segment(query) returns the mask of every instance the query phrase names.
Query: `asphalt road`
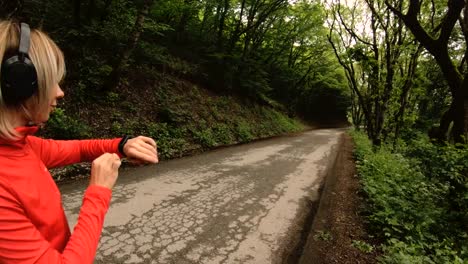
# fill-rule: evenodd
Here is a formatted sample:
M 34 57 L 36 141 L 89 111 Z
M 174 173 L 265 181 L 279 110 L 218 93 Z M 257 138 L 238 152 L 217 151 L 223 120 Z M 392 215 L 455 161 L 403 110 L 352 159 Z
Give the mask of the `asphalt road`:
M 279 263 L 284 250 L 289 248 L 302 220 L 304 199 L 313 200 L 318 198 L 318 192 L 327 169 L 335 158 L 341 130 L 325 129 L 310 131 L 292 136 L 279 137 L 231 147 L 219 149 L 195 156 L 163 162 L 150 166 L 122 169 L 117 183 L 114 188 L 112 202 L 106 218 L 95 263 L 256 263 Z M 75 225 L 87 181 L 60 186 L 65 209 L 71 228 Z

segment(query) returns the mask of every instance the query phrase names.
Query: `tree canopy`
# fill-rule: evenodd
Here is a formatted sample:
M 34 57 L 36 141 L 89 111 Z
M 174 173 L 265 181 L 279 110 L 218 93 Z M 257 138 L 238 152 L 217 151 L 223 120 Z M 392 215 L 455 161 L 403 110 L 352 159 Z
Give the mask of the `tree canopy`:
M 216 92 L 237 94 L 283 109 L 291 115 L 298 115 L 311 120 L 345 119 L 347 107 L 350 103 L 344 75 L 326 39 L 325 8 L 319 1 L 253 0 L 207 0 L 203 1 L 181 0 L 172 1 L 165 0 L 153 1 L 97 0 L 49 1 L 18 0 L 14 1 L 2 1 L 0 17 L 22 19 L 49 32 L 65 51 L 69 64 L 68 83 L 85 91 L 118 91 L 119 84 L 133 69 L 144 67 L 159 71 L 168 71 L 191 81 L 202 84 Z

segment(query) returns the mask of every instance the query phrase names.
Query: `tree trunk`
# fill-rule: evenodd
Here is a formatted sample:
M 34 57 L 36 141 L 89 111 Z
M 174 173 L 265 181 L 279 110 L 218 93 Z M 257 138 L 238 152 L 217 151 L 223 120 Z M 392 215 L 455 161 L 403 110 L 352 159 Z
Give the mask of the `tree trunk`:
M 201 37 L 205 32 L 206 22 L 207 24 L 209 14 L 211 14 L 211 10 L 213 6 L 212 6 L 210 1 L 206 1 L 206 2 L 203 14 L 203 18 L 201 24 L 200 30 L 199 33 Z
M 100 17 L 101 22 L 107 19 L 108 15 L 109 15 L 109 11 L 112 1 L 113 0 L 105 0 L 104 10 L 103 11 L 101 15 L 101 19 Z
M 191 15 L 190 8 L 187 8 L 187 6 L 189 6 L 191 4 L 192 0 L 185 0 L 184 3 L 185 8 L 183 10 L 181 17 L 177 26 L 176 34 L 177 38 L 177 42 L 181 42 L 184 41 L 185 30 L 188 23 Z
M 247 56 L 248 53 L 251 40 L 251 37 L 249 32 L 247 32 L 247 33 L 244 40 L 244 44 L 241 60 L 244 61 Z
M 153 3 L 153 0 L 145 0 L 141 8 L 138 13 L 132 32 L 129 37 L 125 48 L 121 54 L 119 58 L 115 63 L 112 71 L 103 87 L 105 91 L 114 90 L 119 85 L 122 72 L 126 65 L 132 53 L 138 42 L 141 33 L 143 29 L 143 23 L 145 18 L 148 14 L 151 7 Z
M 231 53 L 233 50 L 235 46 L 235 45 L 239 39 L 240 35 L 240 29 L 242 22 L 243 17 L 245 8 L 246 0 L 242 0 L 240 12 L 239 19 L 236 25 L 235 29 L 231 35 L 229 43 L 228 52 L 229 53 Z
M 464 109 L 465 111 L 464 104 L 464 97 L 460 97 L 455 99 L 456 100 L 454 116 L 454 122 L 452 131 L 452 135 L 456 143 L 463 143 L 464 141 L 463 134 L 464 136 L 464 124 L 465 116 Z
M 41 17 L 37 26 L 38 28 L 42 29 L 43 27 L 46 16 L 46 15 L 48 12 L 48 1 L 43 1 L 42 5 L 41 6 Z
M 96 14 L 96 5 L 95 0 L 90 0 L 88 1 L 87 14 L 87 20 L 89 24 L 95 18 Z
M 217 32 L 217 50 L 219 51 L 223 50 L 223 34 L 225 23 L 226 16 L 229 9 L 229 0 L 224 0 L 224 5 L 223 10 L 219 19 L 218 31 Z
M 422 50 L 422 46 L 420 44 L 417 49 L 411 56 L 411 58 L 407 67 L 408 69 L 402 89 L 402 93 L 400 97 L 400 107 L 395 117 L 395 132 L 393 146 L 394 151 L 397 145 L 397 139 L 399 138 L 400 130 L 403 124 L 403 120 L 407 104 L 408 99 L 408 95 L 413 85 L 413 79 L 415 75 L 417 66 L 418 59 Z
M 455 106 L 454 102 L 452 102 L 449 109 L 442 115 L 439 127 L 433 132 L 430 134 L 431 138 L 435 138 L 436 139 L 441 143 L 446 141 L 448 135 L 447 135 L 450 125 L 454 119 Z
M 453 115 L 454 123 L 453 129 L 453 133 L 454 139 L 456 143 L 466 143 L 468 127 L 468 73 L 466 73 L 461 84 L 459 89 L 460 91 L 454 99 L 454 105 L 455 111 Z
M 75 27 L 78 28 L 81 26 L 81 18 L 80 20 L 81 14 L 81 0 L 73 0 L 74 9 L 73 10 L 73 19 Z

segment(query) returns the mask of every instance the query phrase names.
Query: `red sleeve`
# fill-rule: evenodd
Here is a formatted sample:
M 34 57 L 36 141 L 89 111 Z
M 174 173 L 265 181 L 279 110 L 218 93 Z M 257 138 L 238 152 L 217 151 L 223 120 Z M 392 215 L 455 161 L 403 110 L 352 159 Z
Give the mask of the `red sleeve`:
M 28 136 L 29 143 L 35 152 L 43 162 L 47 168 L 51 168 L 59 166 L 64 166 L 85 161 L 91 161 L 105 153 L 117 153 L 121 158 L 122 156 L 118 150 L 118 145 L 121 139 L 119 138 L 114 139 L 98 140 L 48 140 L 32 136 Z
M 100 186 L 89 186 L 85 193 L 77 224 L 62 254 L 51 247 L 25 214 L 21 206 L 10 192 L 4 192 L 0 194 L 0 263 L 13 264 L 22 264 L 31 263 L 42 264 L 69 263 L 84 264 L 93 263 L 102 229 L 104 218 L 108 208 L 111 197 L 111 190 Z

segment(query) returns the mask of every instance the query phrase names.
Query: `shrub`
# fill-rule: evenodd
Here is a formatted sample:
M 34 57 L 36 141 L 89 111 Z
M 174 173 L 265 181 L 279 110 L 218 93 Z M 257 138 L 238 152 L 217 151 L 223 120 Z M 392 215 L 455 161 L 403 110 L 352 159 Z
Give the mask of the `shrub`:
M 221 144 L 228 145 L 234 143 L 235 139 L 233 134 L 228 125 L 224 124 L 220 123 L 222 124 L 217 124 L 213 129 L 214 138 L 216 138 L 216 141 L 220 142 Z
M 47 124 L 45 133 L 47 137 L 58 139 L 75 139 L 90 138 L 90 128 L 78 120 L 66 115 L 64 110 L 60 108 L 56 108 L 54 112 L 52 112 Z
M 211 128 L 207 128 L 199 131 L 194 131 L 194 137 L 204 148 L 208 148 L 216 146 L 218 144 L 216 140 L 215 136 L 212 129 Z
M 435 145 L 431 143 L 427 137 L 421 137 L 412 141 L 406 149 L 405 155 L 428 176 L 430 180 L 442 186 L 446 189 L 441 206 L 445 206 L 451 209 L 446 215 L 452 223 L 451 227 L 458 228 L 462 228 L 468 231 L 468 145 Z
M 250 125 L 250 124 L 245 121 L 241 121 L 237 126 L 237 136 L 239 141 L 242 142 L 246 142 L 251 140 L 254 139 L 254 135 L 253 137 L 252 132 Z
M 172 126 L 166 123 L 148 123 L 144 129 L 146 134 L 156 140 L 158 148 L 158 152 L 161 157 L 165 159 L 182 156 L 182 155 L 187 148 L 189 144 L 186 139 L 187 137 L 187 129 Z
M 357 161 L 358 162 L 365 160 L 365 157 L 372 155 L 373 151 L 372 150 L 372 143 L 364 133 L 354 130 L 350 132 L 350 133 L 355 143 L 355 147 L 354 154 Z
M 424 139 L 420 139 L 405 147 L 404 155 L 397 153 L 392 153 L 383 148 L 373 151 L 370 142 L 364 134 L 357 132 L 352 132 L 356 145 L 355 153 L 357 160 L 357 166 L 366 198 L 366 215 L 369 221 L 371 229 L 377 235 L 385 239 L 384 251 L 385 255 L 381 261 L 385 263 L 466 263 L 468 259 L 468 238 L 466 224 L 467 189 L 458 192 L 461 187 L 467 188 L 466 171 L 466 164 L 468 153 L 465 147 L 437 146 Z M 459 209 L 454 211 L 454 205 Z
M 129 121 L 125 122 L 123 121 L 118 121 L 116 120 L 112 122 L 111 127 L 111 133 L 114 135 L 134 135 L 135 133 L 135 129 L 134 129 L 136 122 L 134 121 Z
M 371 253 L 374 249 L 375 248 L 371 245 L 363 241 L 357 240 L 353 240 L 352 242 L 352 246 L 357 249 L 365 253 Z

